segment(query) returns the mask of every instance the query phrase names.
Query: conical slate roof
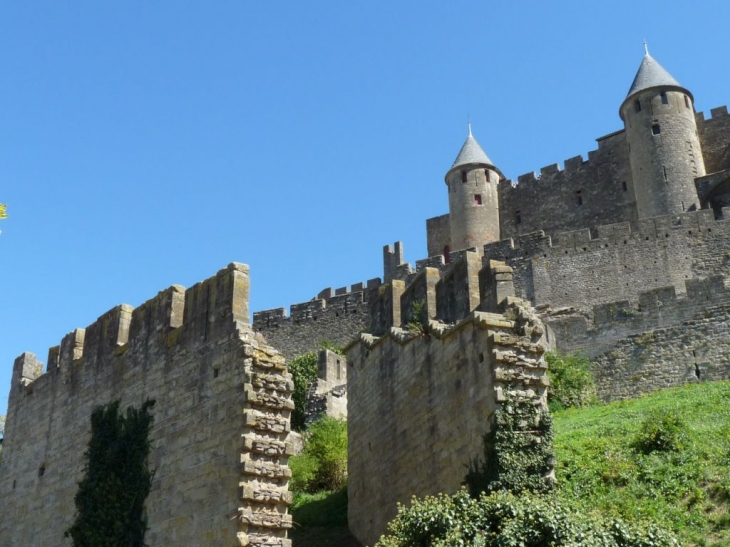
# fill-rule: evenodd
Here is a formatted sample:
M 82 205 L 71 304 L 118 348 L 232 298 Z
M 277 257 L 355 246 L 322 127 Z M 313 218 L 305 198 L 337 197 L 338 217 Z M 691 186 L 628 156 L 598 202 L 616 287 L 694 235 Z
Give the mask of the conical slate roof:
M 473 136 L 471 132 L 471 126 L 469 126 L 469 133 L 465 141 L 450 170 L 453 170 L 454 168 L 470 164 L 478 163 L 493 166 L 491 159 L 487 155 Z
M 646 89 L 663 86 L 682 87 L 677 80 L 668 73 L 647 51 L 637 72 L 627 96 L 628 97 Z

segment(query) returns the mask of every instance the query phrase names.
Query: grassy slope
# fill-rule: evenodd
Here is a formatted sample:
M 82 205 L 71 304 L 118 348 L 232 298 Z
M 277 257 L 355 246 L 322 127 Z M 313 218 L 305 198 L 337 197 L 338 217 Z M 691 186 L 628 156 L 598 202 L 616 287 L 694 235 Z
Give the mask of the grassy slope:
M 730 382 L 719 382 L 694 385 L 658 392 L 639 399 L 556 413 L 554 423 L 559 495 L 581 505 L 587 511 L 600 511 L 621 516 L 628 520 L 644 520 L 662 524 L 676 532 L 684 544 L 717 547 L 730 545 Z M 345 528 L 346 496 L 343 491 L 330 495 L 320 495 L 298 500 L 292 510 L 295 522 L 300 523 L 293 535 L 294 547 L 335 546 L 358 547 Z M 680 451 L 643 455 L 632 448 L 632 440 L 638 435 L 642 423 L 657 411 L 677 410 L 685 421 L 686 438 Z
M 708 545 L 730 545 L 730 517 L 728 511 L 730 496 L 730 382 L 693 385 L 659 392 L 642 398 L 583 409 L 562 411 L 555 414 L 557 476 L 561 496 L 577 502 L 588 511 L 598 510 L 620 516 L 628 520 L 644 520 L 660 523 L 676 532 L 685 544 Z M 681 450 L 643 454 L 632 447 L 632 442 L 637 436 L 644 421 L 657 413 L 669 410 L 676 411 L 686 424 Z

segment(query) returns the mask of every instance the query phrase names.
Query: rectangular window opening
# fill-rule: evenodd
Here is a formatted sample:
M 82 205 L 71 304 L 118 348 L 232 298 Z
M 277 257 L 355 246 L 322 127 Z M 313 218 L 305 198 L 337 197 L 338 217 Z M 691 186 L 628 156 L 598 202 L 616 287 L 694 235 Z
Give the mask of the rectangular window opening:
M 577 191 L 576 194 L 576 201 L 578 206 L 580 206 L 583 204 L 582 193 L 581 191 Z
M 463 170 L 462 172 L 461 170 L 461 179 L 462 183 L 466 183 L 467 181 L 467 172 Z
M 658 124 L 653 124 L 652 127 L 652 133 L 653 135 L 657 135 L 661 133 L 660 125 Z
M 477 205 L 482 205 L 482 198 L 481 194 L 475 194 L 474 197 L 474 203 Z
M 634 104 L 635 108 L 635 112 L 641 112 L 641 105 L 640 100 L 636 100 Z
M 662 104 L 668 104 L 668 98 L 666 94 L 666 92 L 661 92 L 660 95 Z
M 627 190 L 627 184 L 624 180 L 622 183 L 622 189 L 625 193 Z
M 519 209 L 515 214 L 515 223 L 517 224 L 521 224 L 521 215 Z
M 689 99 L 685 94 L 684 99 L 684 100 L 686 108 L 690 108 L 690 104 Z

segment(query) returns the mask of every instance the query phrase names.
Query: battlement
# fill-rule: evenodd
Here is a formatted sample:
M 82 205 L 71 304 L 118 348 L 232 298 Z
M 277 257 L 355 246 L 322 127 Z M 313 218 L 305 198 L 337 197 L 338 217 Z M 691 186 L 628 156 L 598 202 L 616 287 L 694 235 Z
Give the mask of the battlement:
M 91 415 L 99 406 L 118 401 L 122 409 L 154 402 L 149 461 L 156 477 L 146 502 L 149 527 L 146 539 L 151 545 L 167 544 L 183 537 L 194 545 L 215 544 L 265 545 L 292 546 L 286 532 L 291 526 L 288 458 L 294 451 L 288 440 L 294 386 L 283 356 L 255 334 L 249 324 L 249 268 L 233 263 L 210 278 L 187 289 L 174 285 L 138 307 L 119 305 L 105 313 L 85 329 L 75 329 L 50 351 L 46 373 L 35 355 L 27 352 L 15 359 L 0 472 L 0 514 L 4 515 L 3 538 L 9 544 L 25 544 L 30 536 L 34 543 L 52 546 L 66 545 L 62 532 L 73 522 L 75 509 L 73 499 L 84 470 L 84 454 L 91 435 Z M 43 503 L 43 511 L 28 510 Z
M 515 295 L 512 280 L 512 269 L 502 262 L 490 261 L 483 268 L 481 256 L 477 252 L 465 251 L 442 270 L 425 266 L 406 282 L 397 280 L 382 286 L 370 305 L 371 317 L 370 332 L 377 334 L 386 332 L 392 328 L 414 328 L 418 325 L 427 325 L 429 321 L 437 320 L 447 324 L 455 323 L 467 317 L 474 311 L 498 311 L 507 298 Z
M 504 187 L 518 187 L 521 185 L 535 184 L 539 182 L 546 183 L 558 182 L 561 175 L 570 175 L 574 173 L 583 173 L 586 167 L 596 154 L 604 148 L 610 146 L 611 139 L 622 133 L 623 130 L 618 131 L 597 139 L 599 146 L 598 150 L 588 151 L 588 159 L 584 159 L 583 155 L 578 155 L 564 160 L 562 168 L 559 163 L 554 163 L 540 168 L 539 174 L 534 171 L 525 173 L 518 176 L 516 184 L 513 180 L 505 179 L 499 183 Z
M 387 523 L 397 511 L 397 503 L 407 503 L 410 497 L 455 492 L 461 487 L 468 464 L 483 454 L 483 436 L 490 426 L 490 416 L 510 396 L 533 400 L 536 405 L 544 404 L 548 381 L 543 353 L 548 347 L 542 322 L 524 301 L 507 297 L 502 314 L 475 310 L 451 324 L 428 319 L 419 329 L 404 329 L 394 325 L 380 336 L 362 334 L 347 347 L 348 375 L 348 468 L 349 528 L 363 545 L 372 545 L 384 531 Z M 428 288 L 432 273 L 425 269 L 414 282 Z M 402 281 L 394 280 L 393 285 L 403 285 Z
M 21 384 L 29 390 L 36 381 L 47 382 L 48 373 L 64 372 L 82 361 L 84 367 L 99 367 L 128 352 L 131 357 L 147 351 L 153 346 L 162 352 L 177 346 L 186 347 L 235 333 L 240 325 L 249 324 L 249 270 L 248 265 L 233 263 L 212 277 L 187 289 L 175 284 L 136 308 L 125 304 L 119 305 L 103 314 L 93 323 L 84 329 L 78 328 L 63 337 L 60 345 L 49 349 L 46 374 L 42 373 L 35 355 L 26 352 L 15 361 L 11 399 Z
M 577 251 L 586 251 L 611 245 L 626 245 L 631 242 L 663 240 L 670 238 L 673 232 L 684 231 L 689 235 L 703 235 L 711 232 L 714 226 L 723 227 L 727 225 L 726 220 L 716 220 L 713 211 L 705 209 L 676 215 L 670 215 L 639 220 L 635 229 L 627 222 L 602 225 L 592 229 L 584 229 L 548 235 L 541 231 L 526 234 L 485 245 L 484 250 L 485 259 L 504 259 L 519 256 L 527 256 L 541 252 L 545 253 Z
M 588 312 L 574 308 L 552 309 L 548 308 L 541 310 L 544 321 L 555 331 L 561 347 L 565 351 L 584 351 L 590 356 L 598 355 L 609 349 L 619 340 L 631 335 L 680 324 L 693 318 L 712 306 L 730 303 L 730 287 L 726 286 L 723 276 L 717 275 L 702 279 L 684 279 L 685 292 L 678 295 L 674 286 L 659 287 L 638 293 L 638 301 L 621 300 L 609 302 L 593 306 Z
M 696 119 L 698 124 L 702 122 L 709 122 L 713 120 L 717 120 L 729 116 L 728 109 L 729 108 L 725 105 L 717 107 L 710 109 L 710 116 L 706 118 L 704 112 L 700 112 L 696 113 Z
M 316 298 L 306 302 L 291 304 L 290 309 L 290 315 L 286 314 L 286 308 L 277 308 L 259 311 L 253 314 L 253 325 L 256 330 L 271 328 L 288 322 L 317 321 L 322 313 L 334 312 L 335 314 L 346 313 L 354 308 L 367 301 L 367 297 L 370 291 L 377 289 L 381 284 L 381 278 L 374 278 L 367 281 L 336 289 L 330 288 L 323 289 Z

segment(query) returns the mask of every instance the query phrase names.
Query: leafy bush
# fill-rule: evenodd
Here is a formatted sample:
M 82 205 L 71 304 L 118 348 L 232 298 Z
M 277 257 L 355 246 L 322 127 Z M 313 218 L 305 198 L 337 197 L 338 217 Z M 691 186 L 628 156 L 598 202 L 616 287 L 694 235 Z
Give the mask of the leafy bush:
M 450 547 L 454 546 L 475 547 L 561 547 L 662 547 L 679 546 L 678 542 L 671 534 L 653 526 L 635 527 L 617 519 L 602 519 L 571 508 L 550 497 L 525 493 L 519 496 L 506 492 L 496 492 L 481 495 L 477 500 L 462 491 L 453 496 L 442 495 L 413 500 L 410 508 L 400 505 L 398 515 L 389 525 L 387 535 L 382 537 L 375 547 Z
M 299 455 L 290 458 L 289 463 L 293 475 L 290 485 L 292 490 L 295 494 L 305 492 L 312 493 L 337 490 L 346 484 L 347 478 L 347 426 L 346 421 L 325 416 L 311 425 L 309 430 L 305 435 L 305 443 L 303 452 Z
M 679 413 L 676 409 L 663 409 L 649 415 L 642 423 L 639 431 L 633 441 L 632 446 L 638 451 L 644 454 L 650 454 L 654 452 L 678 452 L 683 448 L 688 439 L 687 426 Z
M 146 401 L 140 409 L 127 408 L 126 415 L 119 412 L 119 400 L 107 405 L 96 408 L 91 415 L 91 436 L 85 456 L 86 460 L 85 476 L 79 484 L 75 500 L 77 514 L 73 524 L 65 533 L 65 537 L 71 537 L 74 546 L 124 547 L 142 547 L 147 525 L 144 504 L 151 488 L 152 474 L 147 467 L 147 458 L 150 448 L 149 434 L 153 420 L 148 410 L 154 405 L 153 401 Z
M 549 352 L 544 355 L 548 366 L 548 375 L 550 382 L 550 386 L 548 390 L 548 403 L 551 411 L 571 407 L 581 407 L 593 403 L 596 399 L 596 387 L 593 375 L 590 369 L 591 363 L 586 357 L 574 354 L 563 354 L 556 352 Z

